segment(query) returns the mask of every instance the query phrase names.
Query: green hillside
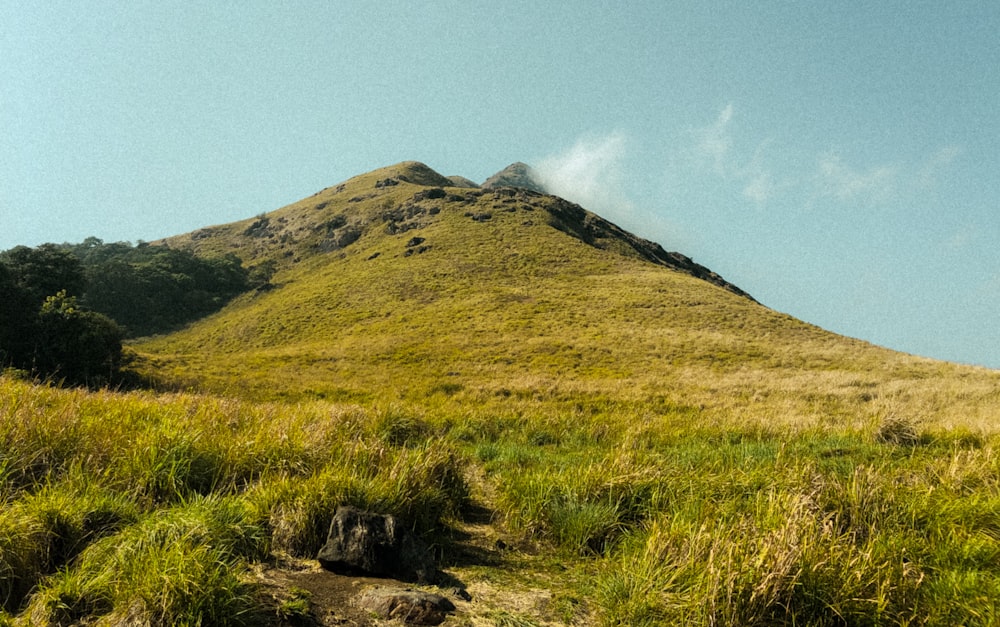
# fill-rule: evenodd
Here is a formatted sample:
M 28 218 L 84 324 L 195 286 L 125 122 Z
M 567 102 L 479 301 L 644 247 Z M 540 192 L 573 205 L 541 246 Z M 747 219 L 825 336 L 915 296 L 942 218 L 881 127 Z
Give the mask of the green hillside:
M 409 161 L 354 178 L 275 212 L 153 243 L 214 258 L 233 252 L 267 282 L 179 332 L 134 342 L 135 364 L 157 391 L 68 391 L 0 375 L 0 625 L 391 625 L 356 607 L 359 591 L 388 582 L 323 573 L 314 561 L 336 506 L 345 504 L 392 514 L 431 544 L 447 577 L 428 589 L 452 596 L 457 607 L 444 627 L 587 625 L 996 625 L 1000 616 L 1000 372 L 914 357 L 834 334 L 769 309 L 711 271 L 559 198 L 519 187 L 480 188 Z
M 252 265 L 271 263 L 276 271 L 269 288 L 242 296 L 219 313 L 181 332 L 140 342 L 134 348 L 146 357 L 147 373 L 164 384 L 264 399 L 399 400 L 504 405 L 515 399 L 636 404 L 672 399 L 728 421 L 733 410 L 746 414 L 748 398 L 765 418 L 800 425 L 834 420 L 855 424 L 873 416 L 872 399 L 907 394 L 921 419 L 933 407 L 935 420 L 968 419 L 982 412 L 979 395 L 955 400 L 949 386 L 956 377 L 990 389 L 996 373 L 909 356 L 830 333 L 763 306 L 706 268 L 639 238 L 562 199 L 528 190 L 458 188 L 423 164 L 408 162 L 359 176 L 282 209 L 235 224 L 213 227 L 166 240 L 167 244 L 210 256 L 234 252 Z
M 656 393 L 672 381 L 757 368 L 802 370 L 833 369 L 864 374 L 876 364 L 895 364 L 901 356 L 830 334 L 761 306 L 709 270 L 636 237 L 559 198 L 513 188 L 486 190 L 443 187 L 450 182 L 420 164 L 406 163 L 358 177 L 285 208 L 240 223 L 209 228 L 165 241 L 208 256 L 235 252 L 250 265 L 273 264 L 272 288 L 243 296 L 220 313 L 180 333 L 139 343 L 136 350 L 150 355 L 158 371 L 220 391 L 237 384 L 240 392 L 260 396 L 311 395 L 354 398 L 388 390 L 407 395 L 443 387 L 489 393 L 550 386 L 619 390 L 626 381 L 631 394 Z M 920 368 L 921 361 L 903 359 L 906 368 Z

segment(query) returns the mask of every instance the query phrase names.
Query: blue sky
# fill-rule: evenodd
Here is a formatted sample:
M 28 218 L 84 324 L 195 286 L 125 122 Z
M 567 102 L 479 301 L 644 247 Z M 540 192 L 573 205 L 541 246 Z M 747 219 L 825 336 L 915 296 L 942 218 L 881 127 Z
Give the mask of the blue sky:
M 362 172 L 410 158 L 479 181 L 516 160 L 534 164 L 560 193 L 649 239 L 707 265 L 772 307 L 834 331 L 912 353 L 1000 368 L 1000 6 L 996 1 L 772 2 L 349 2 L 0 2 L 0 248 L 99 237 L 107 241 L 153 239 L 267 212 Z

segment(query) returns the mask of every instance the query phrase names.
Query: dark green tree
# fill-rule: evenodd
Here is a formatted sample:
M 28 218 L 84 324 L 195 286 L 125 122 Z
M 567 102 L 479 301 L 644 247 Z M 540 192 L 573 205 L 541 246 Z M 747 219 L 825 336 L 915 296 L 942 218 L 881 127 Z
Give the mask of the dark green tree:
M 13 364 L 19 357 L 29 351 L 31 344 L 30 337 L 33 332 L 32 323 L 37 308 L 32 307 L 26 293 L 19 285 L 7 263 L 0 259 L 0 367 Z
M 85 280 L 82 266 L 74 256 L 52 244 L 47 244 L 34 248 L 19 246 L 0 253 L 0 348 L 2 365 L 31 370 L 38 344 L 38 315 L 41 307 L 47 297 L 65 289 L 69 294 L 78 294 L 83 291 Z
M 35 248 L 20 246 L 0 253 L 0 261 L 6 264 L 16 286 L 23 291 L 36 310 L 47 298 L 63 290 L 70 296 L 82 296 L 86 287 L 86 278 L 82 264 L 72 253 L 54 244 L 44 244 Z
M 107 316 L 80 308 L 76 298 L 61 291 L 46 299 L 39 312 L 37 323 L 36 348 L 33 357 L 35 370 L 47 376 L 77 384 L 105 383 L 111 380 L 118 371 L 121 363 L 123 333 L 118 325 Z
M 88 384 L 107 380 L 119 369 L 122 354 L 121 341 L 125 334 L 136 336 L 169 331 L 222 308 L 230 299 L 251 288 L 248 272 L 235 254 L 206 260 L 189 251 L 151 245 L 133 246 L 126 242 L 107 244 L 97 238 L 88 238 L 80 244 L 47 244 L 34 248 L 20 246 L 0 253 L 0 367 L 13 366 L 43 377 Z
M 107 383 L 118 370 L 122 353 L 122 330 L 106 316 L 79 307 L 76 295 L 83 292 L 86 284 L 84 273 L 79 260 L 67 251 L 49 243 L 34 249 L 22 246 L 0 253 L 0 364 L 26 370 L 37 376 L 79 384 Z
M 132 246 L 127 243 L 106 244 L 95 238 L 89 238 L 81 244 L 64 246 L 82 262 L 87 278 L 87 290 L 79 302 L 88 308 L 105 314 L 123 326 L 129 336 L 141 336 L 170 331 L 218 310 L 234 297 L 250 289 L 248 273 L 237 256 L 231 254 L 217 258 L 200 258 L 190 251 L 155 245 Z

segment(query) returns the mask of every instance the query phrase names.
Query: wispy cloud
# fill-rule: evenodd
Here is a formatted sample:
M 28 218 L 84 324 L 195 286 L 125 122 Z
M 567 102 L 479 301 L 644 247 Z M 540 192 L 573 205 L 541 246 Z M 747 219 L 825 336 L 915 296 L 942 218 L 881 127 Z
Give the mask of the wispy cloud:
M 838 153 L 829 152 L 819 155 L 816 178 L 819 194 L 845 201 L 885 202 L 895 196 L 900 170 L 898 166 L 886 165 L 877 166 L 864 170 L 860 170 L 845 163 Z
M 734 105 L 730 102 L 720 112 L 711 124 L 691 131 L 694 140 L 693 145 L 694 160 L 700 168 L 706 168 L 716 175 L 741 187 L 742 195 L 759 206 L 765 205 L 786 184 L 778 182 L 773 172 L 767 165 L 766 154 L 769 141 L 765 139 L 758 144 L 751 157 L 747 157 L 736 148 L 733 136 Z
M 949 234 L 941 241 L 941 246 L 944 250 L 954 252 L 961 252 L 966 251 L 982 242 L 982 229 L 977 226 L 969 224 L 960 227 Z
M 573 201 L 587 208 L 601 213 L 623 215 L 632 211 L 632 204 L 625 190 L 624 177 L 624 160 L 626 156 L 627 140 L 622 133 L 614 133 L 604 136 L 578 140 L 570 149 L 544 159 L 535 166 L 536 172 L 545 187 L 553 193 Z
M 936 187 L 949 167 L 961 154 L 961 149 L 955 145 L 944 146 L 922 160 L 877 163 L 867 167 L 860 167 L 853 162 L 857 155 L 845 155 L 835 150 L 811 153 L 816 156 L 810 160 L 808 147 L 792 149 L 800 155 L 795 157 L 769 138 L 741 138 L 740 114 L 736 105 L 727 103 L 709 124 L 689 130 L 671 166 L 684 163 L 699 177 L 713 177 L 758 207 L 766 206 L 779 197 L 809 205 L 820 198 L 844 203 L 871 205 L 900 201 L 914 190 L 925 190 Z
M 935 187 L 938 183 L 939 175 L 962 153 L 961 148 L 955 145 L 950 145 L 942 148 L 932 155 L 921 165 L 917 174 L 916 182 L 919 187 L 926 189 Z
M 766 204 L 773 196 L 777 188 L 777 186 L 769 173 L 762 171 L 749 179 L 742 191 L 743 196 L 753 201 L 759 206 Z
M 730 128 L 734 110 L 731 102 L 721 111 L 714 122 L 710 125 L 695 131 L 697 142 L 696 149 L 699 157 L 709 162 L 718 174 L 723 176 L 728 174 L 731 168 L 732 139 Z

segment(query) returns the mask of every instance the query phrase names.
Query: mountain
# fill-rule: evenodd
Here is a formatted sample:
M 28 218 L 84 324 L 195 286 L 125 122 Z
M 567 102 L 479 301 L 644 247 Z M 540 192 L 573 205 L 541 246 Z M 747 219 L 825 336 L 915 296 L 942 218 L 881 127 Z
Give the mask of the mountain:
M 269 287 L 236 299 L 222 311 L 182 331 L 135 345 L 157 375 L 222 390 L 234 385 L 252 395 L 365 397 L 384 389 L 405 395 L 441 388 L 489 390 L 491 394 L 544 386 L 618 390 L 628 380 L 632 393 L 650 393 L 679 376 L 701 377 L 726 371 L 781 367 L 796 370 L 821 362 L 853 372 L 898 360 L 897 354 L 827 332 L 760 305 L 739 288 L 681 254 L 669 252 L 564 199 L 522 187 L 496 186 L 523 179 L 527 166 L 515 163 L 479 188 L 458 187 L 422 163 L 405 162 L 349 179 L 284 208 L 236 223 L 205 228 L 159 242 L 208 256 L 236 253 L 251 267 L 269 267 L 274 273 Z
M 494 221 L 494 213 L 512 213 L 542 209 L 544 224 L 595 248 L 612 251 L 686 273 L 750 298 L 746 293 L 714 272 L 679 253 L 665 251 L 660 245 L 636 236 L 571 202 L 544 193 L 534 179 L 530 167 L 522 163 L 515 163 L 492 176 L 480 187 L 461 176 L 443 177 L 419 162 L 405 162 L 357 177 L 278 211 L 228 225 L 207 228 L 158 242 L 171 246 L 185 248 L 204 255 L 236 252 L 248 260 L 291 258 L 294 264 L 303 258 L 347 248 L 366 235 L 376 232 L 384 226 L 385 234 L 394 235 L 425 228 L 439 221 L 442 209 L 463 209 L 466 216 L 479 223 Z M 404 191 L 414 193 L 408 198 L 403 198 L 393 189 L 401 184 Z M 534 226 L 534 220 L 523 220 L 521 227 Z

